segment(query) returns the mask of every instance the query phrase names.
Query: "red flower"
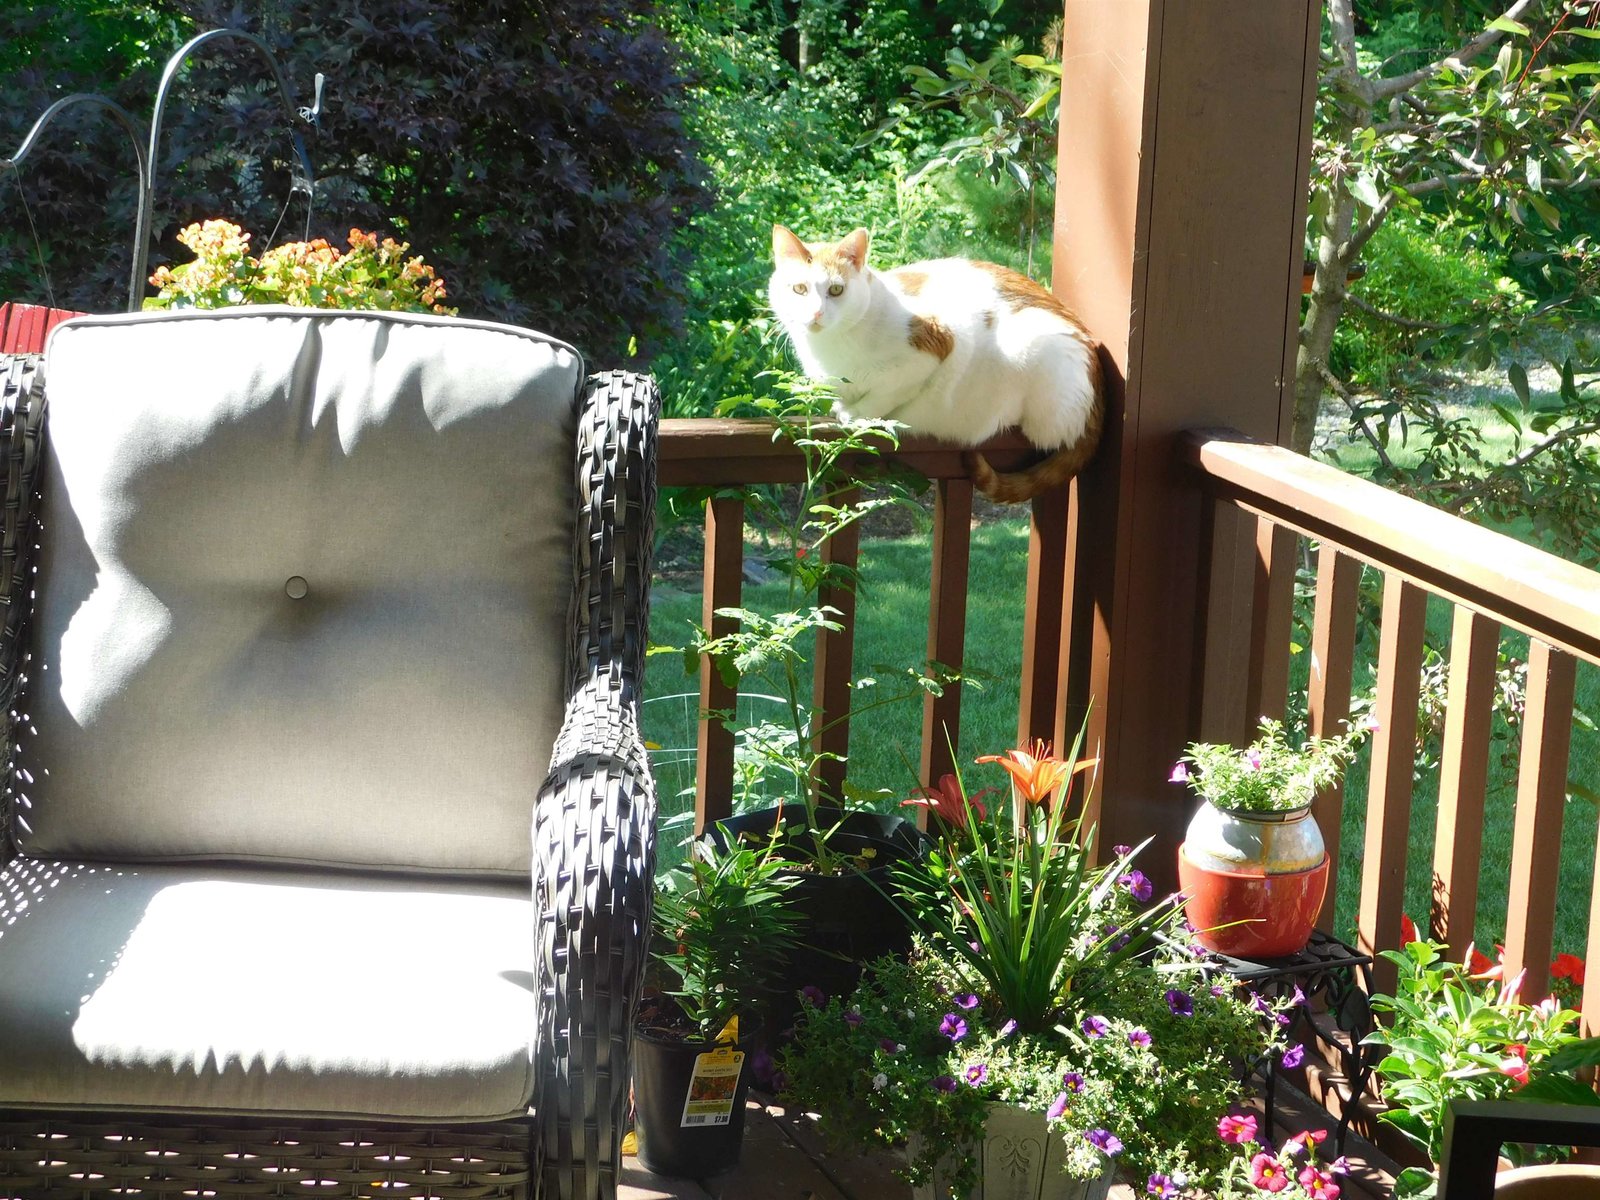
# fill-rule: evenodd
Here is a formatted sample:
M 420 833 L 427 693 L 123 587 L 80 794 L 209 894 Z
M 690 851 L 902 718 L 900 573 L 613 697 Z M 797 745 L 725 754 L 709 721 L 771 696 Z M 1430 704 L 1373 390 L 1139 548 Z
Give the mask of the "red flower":
M 1585 960 L 1570 954 L 1564 953 L 1557 956 L 1550 966 L 1551 976 L 1558 979 L 1568 979 L 1576 986 L 1583 986 L 1585 979 Z
M 1252 1184 L 1257 1188 L 1272 1193 L 1284 1191 L 1290 1184 L 1291 1177 L 1287 1169 L 1273 1156 L 1266 1153 L 1259 1153 L 1251 1160 Z
M 1400 921 L 1401 945 L 1409 944 L 1419 940 L 1417 927 L 1409 916 L 1402 914 Z
M 1470 979 L 1478 980 L 1502 980 L 1504 976 L 1504 947 L 1497 944 L 1497 961 L 1491 964 L 1488 958 L 1472 947 L 1469 947 L 1466 961 Z
M 1031 752 L 1020 748 L 1008 752 L 1006 756 L 983 756 L 975 760 L 980 763 L 996 762 L 1011 775 L 1017 791 L 1029 804 L 1047 804 L 1055 793 L 1072 775 L 1094 766 L 1098 760 L 1083 760 L 1073 765 L 1052 756 L 1047 742 L 1040 740 L 1034 743 Z
M 1307 1196 L 1315 1200 L 1337 1200 L 1341 1190 L 1330 1173 L 1320 1171 L 1308 1165 L 1300 1172 L 1298 1179 Z
M 1500 1063 L 1497 1069 L 1502 1074 L 1512 1079 L 1517 1088 L 1524 1086 L 1529 1080 L 1529 1071 L 1526 1060 L 1527 1050 L 1526 1045 L 1514 1044 L 1506 1047 L 1507 1055 Z
M 970 821 L 969 809 L 975 809 L 980 819 L 986 817 L 987 811 L 981 798 L 996 789 L 987 788 L 969 797 L 964 794 L 959 781 L 954 774 L 948 773 L 941 777 L 934 788 L 919 788 L 916 795 L 901 802 L 901 806 L 918 806 L 926 808 L 948 824 L 958 828 L 966 828 Z

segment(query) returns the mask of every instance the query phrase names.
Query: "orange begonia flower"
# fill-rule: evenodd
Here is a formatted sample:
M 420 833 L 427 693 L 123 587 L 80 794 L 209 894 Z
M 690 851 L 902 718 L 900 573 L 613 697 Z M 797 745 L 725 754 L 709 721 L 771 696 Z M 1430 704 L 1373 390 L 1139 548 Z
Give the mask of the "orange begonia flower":
M 983 756 L 975 760 L 980 763 L 996 762 L 1011 775 L 1017 791 L 1029 804 L 1047 803 L 1055 793 L 1072 775 L 1094 766 L 1097 760 L 1089 759 L 1070 764 L 1050 754 L 1049 743 L 1039 739 L 1034 744 L 1031 752 L 1021 748 L 1010 751 L 1004 756 Z

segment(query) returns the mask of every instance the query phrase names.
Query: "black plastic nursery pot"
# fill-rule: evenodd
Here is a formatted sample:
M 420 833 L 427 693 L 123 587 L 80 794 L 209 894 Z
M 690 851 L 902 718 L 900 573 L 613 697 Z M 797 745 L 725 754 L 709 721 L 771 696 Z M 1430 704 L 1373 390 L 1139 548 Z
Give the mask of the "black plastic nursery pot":
M 745 1103 L 751 1076 L 751 1053 L 761 1033 L 759 1021 L 749 1022 L 735 1049 L 743 1056 L 735 1076 L 716 1066 L 717 1051 L 729 1048 L 701 1040 L 685 1040 L 668 1032 L 640 1026 L 635 1029 L 632 1070 L 637 1158 L 647 1170 L 672 1178 L 703 1179 L 735 1167 L 740 1159 L 745 1121 Z M 707 1061 L 696 1073 L 703 1055 Z
M 844 875 L 821 875 L 801 869 L 794 872 L 797 881 L 791 894 L 800 918 L 797 948 L 791 952 L 784 977 L 773 981 L 774 999 L 766 1016 L 779 1033 L 791 1026 L 798 1009 L 797 992 L 813 985 L 829 996 L 849 994 L 859 981 L 862 965 L 884 955 L 908 953 L 912 938 L 910 926 L 892 900 L 891 865 L 925 855 L 928 841 L 912 821 L 896 815 L 818 807 L 817 820 L 822 829 L 833 830 L 828 846 L 849 855 L 870 848 L 876 851 L 871 869 Z M 790 804 L 727 818 L 706 831 L 716 849 L 725 850 L 732 841 L 743 839 L 745 845 L 763 844 L 778 823 L 790 829 L 806 827 L 809 815 L 803 805 Z

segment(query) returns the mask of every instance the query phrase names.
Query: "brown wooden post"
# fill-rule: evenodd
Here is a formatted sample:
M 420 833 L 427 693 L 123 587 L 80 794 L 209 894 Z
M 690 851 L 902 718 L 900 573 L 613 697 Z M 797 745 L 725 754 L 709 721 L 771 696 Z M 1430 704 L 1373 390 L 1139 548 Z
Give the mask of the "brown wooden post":
M 696 769 L 696 835 L 703 833 L 707 825 L 732 814 L 735 742 L 732 730 L 707 713 L 732 710 L 737 703 L 737 687 L 726 684 L 709 661 L 701 659 Z M 702 592 L 702 626 L 718 638 L 738 630 L 738 621 L 716 614 L 718 609 L 739 607 L 742 593 L 744 501 L 736 497 L 713 497 L 707 501 Z
M 960 669 L 964 658 L 973 487 L 969 480 L 941 480 L 936 484 L 927 658 L 949 668 Z M 954 770 L 952 749 L 959 746 L 961 687 L 957 685 L 946 687 L 942 696 L 926 695 L 924 705 L 920 778 L 925 785 L 935 786 L 941 776 Z M 919 822 L 925 827 L 927 809 L 918 808 Z
M 1288 690 L 1295 576 L 1298 563 L 1298 541 L 1294 531 L 1258 517 L 1256 533 L 1256 560 L 1246 707 L 1247 721 L 1256 722 L 1261 716 L 1284 719 Z
M 1326 544 L 1319 547 L 1308 699 L 1309 733 L 1319 738 L 1342 733 L 1349 714 L 1353 675 L 1361 567 L 1360 561 Z M 1327 888 L 1318 919 L 1318 927 L 1329 930 L 1333 926 L 1338 881 L 1344 789 L 1342 777 L 1319 792 L 1313 804 L 1313 816 L 1319 824 L 1330 860 Z
M 1289 426 L 1321 8 L 1320 0 L 1207 0 L 1066 0 L 1053 289 L 1093 330 L 1123 384 L 1112 388 L 1103 447 L 1078 486 L 1082 506 L 1075 572 L 1093 613 L 1074 635 L 1087 638 L 1093 714 L 1089 752 L 1101 757 L 1102 844 L 1131 843 L 1157 835 L 1142 867 L 1167 885 L 1175 882 L 1175 855 L 1188 807 L 1166 774 L 1197 726 L 1191 704 L 1199 499 L 1193 482 L 1174 459 L 1182 429 L 1225 425 L 1270 442 L 1286 441 Z
M 1458 952 L 1474 939 L 1483 836 L 1488 764 L 1500 630 L 1496 622 L 1458 604 L 1454 613 L 1435 840 L 1433 893 L 1430 917 L 1431 936 Z
M 1032 500 L 1023 630 L 1022 667 L 1019 701 L 1018 746 L 1027 746 L 1037 739 L 1053 739 L 1058 722 L 1057 717 L 1062 704 L 1062 641 L 1067 585 L 1067 533 L 1070 502 L 1068 489 L 1056 487 Z

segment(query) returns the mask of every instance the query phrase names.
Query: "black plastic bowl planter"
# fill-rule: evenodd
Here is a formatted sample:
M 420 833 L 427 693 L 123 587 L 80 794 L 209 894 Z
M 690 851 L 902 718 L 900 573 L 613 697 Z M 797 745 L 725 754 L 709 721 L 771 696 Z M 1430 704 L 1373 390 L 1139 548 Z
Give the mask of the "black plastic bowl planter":
M 641 1025 L 635 1028 L 632 1071 L 638 1160 L 648 1170 L 668 1177 L 703 1179 L 736 1166 L 741 1154 L 746 1098 L 751 1078 L 751 1053 L 760 1035 L 759 1022 L 741 1023 L 741 1036 L 735 1048 L 742 1056 L 736 1077 L 716 1070 L 714 1060 L 719 1048 L 717 1043 L 686 1039 Z M 703 1068 L 697 1081 L 696 1065 L 704 1055 L 712 1069 Z
M 788 1029 L 797 1010 L 796 994 L 805 986 L 815 986 L 828 995 L 847 995 L 858 983 L 862 964 L 887 954 L 905 954 L 913 936 L 904 916 L 891 900 L 891 866 L 896 862 L 919 858 L 926 852 L 927 840 L 913 822 L 897 815 L 819 807 L 816 811 L 817 825 L 832 832 L 827 845 L 838 853 L 852 855 L 869 848 L 876 851 L 869 870 L 842 875 L 821 875 L 799 869 L 791 900 L 802 918 L 797 933 L 798 947 L 790 954 L 786 976 L 773 982 L 774 1000 L 769 1016 L 776 1030 Z M 728 818 L 715 824 L 706 832 L 716 849 L 724 850 L 736 839 L 754 847 L 769 838 L 778 823 L 791 830 L 807 828 L 809 815 L 803 805 L 788 804 Z M 803 850 L 807 840 L 797 839 L 786 844 L 792 854 Z

